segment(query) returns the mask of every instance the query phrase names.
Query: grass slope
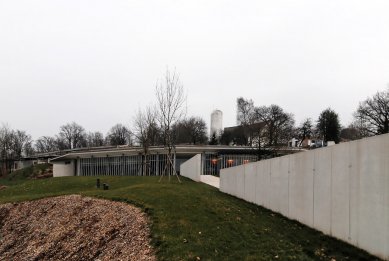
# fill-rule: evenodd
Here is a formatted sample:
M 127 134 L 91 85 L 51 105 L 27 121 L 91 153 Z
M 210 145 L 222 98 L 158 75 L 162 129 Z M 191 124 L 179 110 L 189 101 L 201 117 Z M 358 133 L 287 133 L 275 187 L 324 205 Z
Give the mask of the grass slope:
M 289 220 L 277 214 L 255 205 L 222 193 L 212 187 L 185 179 L 183 183 L 179 184 L 175 181 L 158 183 L 158 177 L 102 177 L 102 182 L 109 183 L 110 187 L 108 191 L 99 190 L 95 188 L 95 177 L 67 177 L 39 180 L 30 180 L 0 191 L 0 203 L 30 200 L 44 197 L 67 194 L 79 194 L 127 202 L 143 208 L 149 215 L 152 222 L 152 231 L 153 243 L 157 248 L 159 260 L 226 260 L 332 260 L 375 260 L 375 257 L 347 244 L 324 235 L 297 222 Z
M 2 177 L 0 177 L 0 185 L 8 185 L 6 186 L 18 184 L 23 182 L 27 179 L 35 178 L 43 173 L 51 172 L 52 174 L 52 165 L 47 163 L 45 164 L 39 164 L 20 169 L 10 173 L 6 176 Z

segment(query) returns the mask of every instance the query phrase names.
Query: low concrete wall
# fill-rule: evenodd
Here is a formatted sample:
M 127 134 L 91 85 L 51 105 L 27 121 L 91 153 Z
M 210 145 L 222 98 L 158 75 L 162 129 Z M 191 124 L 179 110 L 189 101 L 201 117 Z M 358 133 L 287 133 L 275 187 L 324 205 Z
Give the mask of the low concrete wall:
M 278 212 L 289 218 L 297 220 L 307 225 L 365 250 L 384 259 L 389 260 L 389 134 L 385 134 L 360 140 L 272 159 L 221 170 L 220 179 L 220 190 L 227 193 L 257 204 Z
M 53 163 L 53 177 L 73 176 L 75 176 L 75 160 L 68 160 L 70 161 L 62 162 L 57 162 Z
M 180 174 L 185 177 L 189 178 L 195 181 L 200 182 L 201 168 L 201 154 L 197 154 L 197 155 L 193 157 L 185 162 L 181 164 L 180 169 Z

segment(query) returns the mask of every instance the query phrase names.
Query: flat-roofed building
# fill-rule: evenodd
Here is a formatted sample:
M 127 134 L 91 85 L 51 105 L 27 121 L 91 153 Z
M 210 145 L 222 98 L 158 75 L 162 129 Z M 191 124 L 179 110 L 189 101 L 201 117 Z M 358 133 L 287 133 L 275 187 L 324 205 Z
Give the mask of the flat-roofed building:
M 167 149 L 163 147 L 151 147 L 147 158 L 143 154 L 142 147 L 130 147 L 125 146 L 114 148 L 97 148 L 73 151 L 50 160 L 53 165 L 53 177 L 70 176 L 98 176 L 102 175 L 121 176 L 145 176 L 143 175 L 157 176 L 162 175 L 165 171 L 168 159 L 167 156 Z M 175 147 L 172 162 L 179 174 L 181 164 L 195 155 L 201 154 L 202 160 L 202 174 L 213 175 L 219 175 L 220 169 L 257 161 L 256 151 L 252 147 L 242 146 L 201 145 L 179 145 Z M 288 154 L 296 151 L 286 147 L 285 150 L 279 150 L 280 155 Z

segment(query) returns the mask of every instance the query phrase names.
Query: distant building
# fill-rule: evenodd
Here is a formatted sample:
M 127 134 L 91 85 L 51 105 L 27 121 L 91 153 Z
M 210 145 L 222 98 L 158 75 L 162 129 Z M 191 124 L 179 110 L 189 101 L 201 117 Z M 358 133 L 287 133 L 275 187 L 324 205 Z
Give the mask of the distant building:
M 224 128 L 223 135 L 221 140 L 222 144 L 231 145 L 244 145 L 249 144 L 256 145 L 259 141 L 259 136 L 261 132 L 265 128 L 266 124 L 263 122 L 260 122 L 256 123 L 245 126 L 240 125 L 236 126 L 228 127 Z
M 335 145 L 335 142 L 333 141 L 324 142 L 322 139 L 318 138 L 310 137 L 312 138 L 306 138 L 302 140 L 300 139 L 292 138 L 288 143 L 288 147 L 293 148 L 306 148 L 311 149 L 318 148 L 322 147 Z
M 223 114 L 221 110 L 214 110 L 211 115 L 210 133 L 210 137 L 211 137 L 215 134 L 219 138 L 223 129 L 223 124 L 222 122 L 223 118 Z

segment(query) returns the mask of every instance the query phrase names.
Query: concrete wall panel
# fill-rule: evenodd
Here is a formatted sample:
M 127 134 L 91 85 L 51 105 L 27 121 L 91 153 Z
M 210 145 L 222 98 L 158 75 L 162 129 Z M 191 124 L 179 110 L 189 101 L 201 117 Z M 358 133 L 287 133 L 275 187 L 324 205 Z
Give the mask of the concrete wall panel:
M 299 153 L 285 157 L 257 162 L 252 165 L 240 166 L 223 170 L 221 176 L 221 190 L 234 195 L 244 198 L 249 201 L 255 199 L 255 203 L 281 213 L 290 218 L 295 219 L 307 225 L 350 243 L 384 259 L 389 260 L 389 134 L 377 136 L 307 152 Z
M 270 202 L 271 189 L 270 186 L 270 160 L 264 160 L 266 161 L 262 161 L 258 162 L 257 168 L 257 172 L 259 175 L 258 184 L 257 189 L 259 189 L 257 197 L 259 197 L 262 203 L 261 205 L 263 206 L 271 209 Z
M 344 240 L 347 242 L 350 234 L 350 220 L 349 203 L 350 199 L 349 196 L 350 192 L 349 171 L 349 143 L 343 143 L 338 145 L 333 149 L 332 154 L 332 196 L 331 219 L 331 235 Z
M 200 180 L 201 170 L 201 154 L 198 154 L 186 161 L 180 165 L 180 175 L 191 179 L 197 182 L 201 181 Z
M 387 187 L 388 181 L 388 175 L 387 161 L 389 160 L 388 147 L 388 140 L 382 140 L 380 136 L 370 138 L 362 140 L 361 146 L 364 150 L 361 154 L 360 177 L 359 217 L 358 243 L 361 248 L 368 249 L 374 253 L 381 251 L 387 247 L 387 227 L 383 228 L 384 224 L 388 224 L 387 212 L 388 204 L 385 196 L 389 187 Z
M 75 160 L 68 160 L 70 161 L 62 162 L 57 162 L 53 163 L 53 177 L 76 176 L 75 175 Z
M 257 205 L 264 206 L 265 202 L 266 193 L 264 190 L 263 180 L 264 170 L 264 164 L 261 163 L 264 161 L 260 161 L 253 164 L 256 164 L 256 195 L 255 202 Z
M 244 194 L 244 199 L 250 202 L 255 203 L 256 197 L 256 170 L 257 164 L 255 163 L 244 164 L 245 182 L 245 192 L 244 190 L 245 196 Z
M 275 158 L 270 160 L 270 201 L 269 205 L 272 210 L 286 215 L 288 214 L 288 199 L 289 189 L 288 185 L 289 179 L 288 180 L 289 162 L 289 156 Z
M 331 160 L 332 152 L 331 148 L 324 148 L 315 150 L 314 151 L 314 184 L 314 221 L 313 226 L 317 229 L 322 231 L 327 234 L 330 234 L 331 230 Z
M 242 199 L 246 198 L 245 197 L 245 170 L 244 166 L 240 167 L 234 167 L 235 174 L 236 178 L 236 196 Z
M 313 225 L 313 184 L 314 154 L 311 152 L 302 152 L 294 155 L 290 162 L 289 199 L 289 211 L 291 218 L 295 219 L 299 221 L 312 227 Z
M 236 196 L 236 175 L 234 171 L 234 168 L 225 168 L 220 171 L 220 189 L 221 191 L 231 195 Z
M 384 207 L 386 210 L 384 226 L 386 227 L 386 241 L 384 242 L 385 246 L 384 253 L 381 257 L 389 260 L 389 160 L 384 160 L 383 172 L 384 172 L 384 194 L 384 199 L 385 197 L 384 203 Z M 389 159 L 389 137 L 388 135 L 388 139 L 384 140 L 383 145 L 382 143 L 383 148 L 383 152 L 382 157 L 385 159 Z
M 386 228 L 386 232 L 385 230 L 386 235 L 384 245 L 385 243 L 385 248 L 383 248 L 383 250 L 384 254 L 380 257 L 388 259 L 389 261 L 389 160 L 385 160 L 384 171 L 384 192 L 385 190 L 384 195 L 385 200 L 384 201 L 385 215 L 385 222 L 383 223 Z M 382 144 L 383 148 L 382 157 L 385 159 L 389 159 L 389 137 Z
M 281 185 L 282 174 L 280 170 L 280 158 L 274 158 L 269 160 L 270 166 L 269 170 L 270 178 L 270 194 L 268 207 L 274 211 L 280 213 L 280 204 L 281 199 L 279 194 L 282 190 Z
M 222 179 L 222 172 L 220 172 L 220 183 L 219 190 L 222 192 L 227 193 L 226 189 L 225 191 L 227 183 L 227 178 L 228 174 L 224 173 L 223 175 L 224 175 Z
M 360 186 L 360 168 L 361 163 L 360 161 L 361 157 L 361 153 L 363 149 L 361 146 L 361 142 L 349 142 L 349 171 L 350 193 L 349 201 L 350 210 L 349 208 L 350 214 L 350 228 L 348 241 L 352 244 L 358 246 L 358 241 L 359 219 L 359 208 Z
M 286 216 L 290 215 L 289 214 L 289 173 L 290 157 L 289 155 L 280 158 L 280 170 L 282 174 L 281 184 L 280 199 L 281 197 L 280 208 L 280 213 Z

